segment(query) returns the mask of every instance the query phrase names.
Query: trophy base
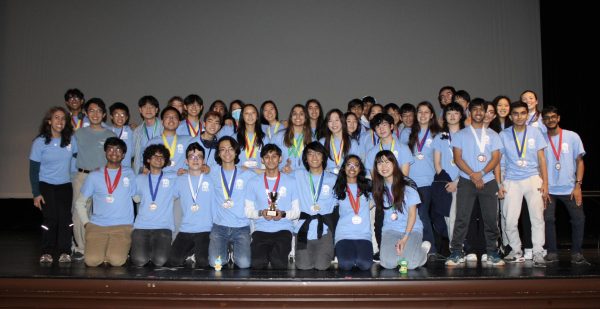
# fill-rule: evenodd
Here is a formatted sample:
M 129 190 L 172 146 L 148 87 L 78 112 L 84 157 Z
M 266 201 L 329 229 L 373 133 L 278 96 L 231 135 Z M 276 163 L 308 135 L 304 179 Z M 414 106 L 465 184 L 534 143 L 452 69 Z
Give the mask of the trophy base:
M 268 210 L 267 212 L 267 216 L 277 216 L 277 211 L 273 210 Z

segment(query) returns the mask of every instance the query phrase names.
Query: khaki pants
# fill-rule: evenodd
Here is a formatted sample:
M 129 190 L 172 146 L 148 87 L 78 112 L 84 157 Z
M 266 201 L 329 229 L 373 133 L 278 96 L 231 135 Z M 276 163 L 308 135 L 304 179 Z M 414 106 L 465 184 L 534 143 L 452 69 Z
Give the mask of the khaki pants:
M 133 225 L 99 226 L 90 222 L 86 225 L 85 232 L 86 245 L 85 248 L 85 265 L 94 267 L 99 265 L 106 261 L 113 266 L 121 266 L 126 262 L 131 245 L 131 236 Z
M 72 211 L 73 234 L 73 238 L 72 251 L 77 252 L 84 253 L 85 243 L 85 229 L 78 215 L 75 207 L 75 203 L 81 194 L 81 189 L 86 179 L 89 174 L 78 172 L 73 179 L 72 183 L 73 189 L 73 199 L 71 211 Z M 89 217 L 91 212 L 92 200 L 90 197 L 86 203 L 86 208 Z

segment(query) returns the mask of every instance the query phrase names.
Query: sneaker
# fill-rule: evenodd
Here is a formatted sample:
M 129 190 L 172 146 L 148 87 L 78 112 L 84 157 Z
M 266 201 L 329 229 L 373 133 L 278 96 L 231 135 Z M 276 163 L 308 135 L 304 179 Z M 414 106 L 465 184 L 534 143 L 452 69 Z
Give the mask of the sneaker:
M 419 266 L 421 266 L 425 264 L 428 260 L 428 254 L 431 248 L 431 243 L 428 241 L 423 241 L 421 245 L 421 249 L 423 253 L 423 260 L 420 262 Z
M 544 258 L 547 263 L 554 263 L 559 261 L 558 254 L 556 253 L 551 252 L 551 253 L 546 254 Z
M 40 258 L 39 262 L 42 263 L 53 263 L 53 257 L 49 254 L 43 254 Z
M 484 254 L 486 258 L 485 261 L 482 256 L 482 263 L 485 262 L 494 266 L 501 266 L 505 265 L 505 262 L 496 251 L 487 255 L 488 254 Z
M 533 255 L 533 266 L 536 267 L 546 267 L 546 262 L 541 252 Z
M 189 256 L 185 259 L 186 264 L 187 263 L 192 263 L 192 264 L 196 262 L 195 255 L 196 254 L 193 254 Z
M 72 260 L 76 261 L 80 261 L 84 260 L 84 254 L 80 252 L 73 252 L 73 254 L 71 256 Z
M 524 256 L 525 260 L 532 260 L 533 258 L 533 250 L 530 248 L 526 248 L 524 251 Z
M 428 256 L 428 262 L 443 261 L 447 260 L 445 259 L 447 258 L 438 253 L 429 253 Z
M 468 262 L 477 262 L 478 260 L 477 255 L 474 253 L 470 253 L 465 256 L 465 260 Z
M 514 251 L 514 250 L 509 253 L 509 254 L 505 256 L 504 260 L 507 262 L 512 263 L 521 263 L 525 261 L 525 259 L 522 255 L 522 252 L 520 251 Z
M 380 256 L 379 252 L 378 252 L 374 254 L 373 257 L 373 262 L 380 262 Z
M 71 256 L 69 254 L 65 253 L 64 253 L 60 255 L 59 259 L 59 263 L 71 263 Z
M 462 264 L 465 262 L 463 253 L 460 251 L 455 251 L 451 253 L 451 254 L 446 260 L 445 265 L 450 266 L 455 266 L 461 264 Z
M 482 263 L 488 261 L 488 256 L 485 252 L 483 255 L 482 253 L 481 260 Z
M 571 259 L 571 263 L 574 264 L 579 265 L 583 265 L 590 266 L 591 264 L 586 260 L 585 259 L 581 253 L 573 253 Z

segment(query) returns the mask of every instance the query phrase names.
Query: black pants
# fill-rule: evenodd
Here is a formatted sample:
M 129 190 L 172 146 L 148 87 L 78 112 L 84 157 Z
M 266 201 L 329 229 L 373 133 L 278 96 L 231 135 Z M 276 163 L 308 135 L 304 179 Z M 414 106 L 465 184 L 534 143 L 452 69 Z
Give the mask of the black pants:
M 251 251 L 251 267 L 254 269 L 266 269 L 270 261 L 272 269 L 287 269 L 288 265 L 288 257 L 291 250 L 291 245 L 292 235 L 290 231 L 284 230 L 272 233 L 258 231 L 252 232 Z
M 42 227 L 42 254 L 49 254 L 57 253 L 59 254 L 66 253 L 70 254 L 71 250 L 72 226 L 72 217 L 71 208 L 73 192 L 71 183 L 56 185 L 49 184 L 44 182 L 40 182 L 40 191 L 46 203 L 42 205 L 43 220 Z
M 176 238 L 171 247 L 171 250 L 169 255 L 168 264 L 172 266 L 180 266 L 184 264 L 186 258 L 192 254 L 194 254 L 195 260 L 195 268 L 209 268 L 208 255 L 208 251 L 210 240 L 210 232 L 189 233 L 183 232 L 179 232 L 176 237 Z
M 142 267 L 151 261 L 156 266 L 161 267 L 166 263 L 171 245 L 172 235 L 172 231 L 168 229 L 134 229 L 131 237 L 132 241 L 130 254 L 131 262 L 136 266 Z

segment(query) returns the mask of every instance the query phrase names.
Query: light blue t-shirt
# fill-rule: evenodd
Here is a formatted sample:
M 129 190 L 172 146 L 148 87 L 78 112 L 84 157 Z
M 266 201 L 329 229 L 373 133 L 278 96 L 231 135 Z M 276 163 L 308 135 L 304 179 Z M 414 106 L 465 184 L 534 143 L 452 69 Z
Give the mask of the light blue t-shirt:
M 404 144 L 400 143 L 394 136 L 393 138 L 393 142 L 389 144 L 384 145 L 378 144 L 370 149 L 366 156 L 366 160 L 364 162 L 367 174 L 368 175 L 373 171 L 376 166 L 375 160 L 377 153 L 383 150 L 390 150 L 394 155 L 400 167 L 405 164 L 413 165 L 414 160 L 409 148 Z
M 547 144 L 540 130 L 530 126 L 527 126 L 525 131 L 515 133 L 520 145 L 523 140 L 523 137 L 526 132 L 525 143 L 527 148 L 523 150 L 523 158 L 519 158 L 517 151 L 517 147 L 513 135 L 513 128 L 512 126 L 500 132 L 500 137 L 503 143 L 502 154 L 507 157 L 506 174 L 505 180 L 520 180 L 525 179 L 534 175 L 539 175 L 537 151 L 541 150 L 547 147 Z M 518 163 L 519 160 L 524 161 L 524 165 L 519 167 Z
M 189 136 L 181 136 L 177 135 L 177 142 L 175 146 L 175 150 L 173 156 L 169 159 L 171 160 L 171 164 L 163 169 L 165 173 L 166 172 L 177 172 L 179 168 L 186 168 L 185 162 L 186 156 L 185 152 L 188 146 L 192 142 L 192 138 Z M 146 146 L 155 144 L 160 145 L 164 145 L 164 143 L 161 135 L 150 140 Z M 170 147 L 173 142 L 174 136 L 167 136 L 166 139 L 167 139 L 168 147 L 165 145 L 166 148 Z
M 235 138 L 236 138 L 236 131 L 235 131 L 233 126 L 229 125 L 223 125 L 219 131 L 217 133 L 217 138 L 220 139 L 221 137 L 228 136 Z
M 361 134 L 360 141 L 360 145 L 363 150 L 363 153 L 366 155 L 372 148 L 376 147 L 379 143 L 379 138 L 376 133 L 372 130 L 368 129 L 370 130 L 364 130 Z
M 547 162 L 549 189 L 549 193 L 555 195 L 566 195 L 571 194 L 575 186 L 577 165 L 576 160 L 579 156 L 584 156 L 586 153 L 581 140 L 578 134 L 572 131 L 562 129 L 563 138 L 562 139 L 562 144 L 559 151 L 559 145 L 560 135 L 552 136 L 552 141 L 557 152 L 560 152 L 560 161 L 557 160 L 547 134 L 543 135 L 548 145 L 545 149 L 545 154 Z M 556 169 L 556 163 L 560 163 L 560 169 Z
M 71 161 L 73 154 L 77 153 L 77 144 L 73 135 L 70 140 L 70 144 L 64 147 L 61 147 L 61 138 L 52 138 L 48 144 L 45 144 L 45 137 L 37 137 L 33 142 L 29 158 L 31 160 L 40 163 L 39 180 L 48 184 L 57 185 L 63 184 L 71 182 L 70 175 L 70 171 Z
M 292 208 L 292 202 L 298 203 L 298 199 L 295 179 L 291 176 L 284 173 L 280 173 L 281 177 L 277 189 L 278 195 L 276 205 L 278 210 L 289 212 Z M 254 209 L 260 211 L 269 207 L 266 189 L 264 183 L 264 174 L 256 175 L 250 178 L 247 186 L 245 199 L 247 204 L 249 202 L 254 203 Z M 255 230 L 258 231 L 272 233 L 286 230 L 292 232 L 294 226 L 293 222 L 287 218 L 283 218 L 278 221 L 271 220 L 267 221 L 262 216 L 254 221 Z M 276 178 L 269 178 L 268 176 L 267 181 L 269 187 L 269 191 L 273 190 L 275 186 Z
M 132 167 L 132 159 L 134 151 L 133 132 L 130 126 L 126 125 L 121 128 L 117 128 L 113 126 L 109 127 L 109 128 L 117 137 L 125 142 L 127 147 L 127 151 L 123 160 L 121 164 L 125 167 Z
M 174 198 L 176 173 L 171 172 L 163 172 L 163 176 L 158 175 L 154 175 L 150 173 L 146 175 L 139 174 L 136 179 L 136 195 L 141 196 L 141 201 L 138 205 L 138 213 L 134 223 L 134 229 L 165 229 L 174 230 L 173 202 Z M 153 200 L 151 192 L 156 192 L 156 198 Z M 152 189 L 150 189 L 149 176 L 151 180 Z
M 215 139 L 214 146 L 215 144 L 214 148 L 209 147 L 208 142 L 200 138 L 201 139 L 190 141 L 190 144 L 194 142 L 198 142 L 204 149 L 205 150 L 204 157 L 204 163 L 210 167 L 211 169 L 218 166 L 217 162 L 216 164 L 215 156 L 217 144 Z
M 533 112 L 534 113 L 529 113 L 528 116 L 527 125 L 536 128 L 540 130 L 543 135 L 547 134 L 547 129 L 545 125 L 544 125 L 542 121 L 542 117 L 541 113 Z M 538 117 L 537 120 L 534 121 L 537 113 Z
M 333 174 L 325 171 L 323 174 L 323 181 L 321 187 L 321 191 L 316 202 L 320 208 L 317 212 L 311 209 L 314 203 L 309 177 L 309 172 L 304 169 L 299 169 L 294 172 L 295 179 L 298 186 L 298 192 L 300 203 L 300 211 L 312 215 L 320 214 L 324 215 L 332 213 L 337 201 L 333 193 L 333 188 L 337 177 Z M 317 239 L 317 232 L 318 220 L 312 220 L 309 226 L 307 237 L 308 240 L 312 240 Z M 318 191 L 318 186 L 322 175 L 313 175 L 312 177 L 315 191 Z M 296 226 L 295 232 L 297 233 L 305 220 L 301 219 Z M 328 230 L 326 225 L 323 226 L 323 235 L 327 234 Z
M 275 125 L 271 125 L 261 124 L 263 132 L 265 132 L 265 142 L 268 143 L 274 143 L 274 139 L 279 132 L 283 132 L 286 128 L 284 126 L 281 122 L 277 122 Z
M 239 167 L 245 166 L 250 169 L 256 169 L 265 168 L 261 161 L 260 153 L 263 148 L 257 144 L 256 140 L 253 147 L 251 146 L 246 149 L 240 147 L 239 163 L 236 165 Z M 251 141 L 254 137 L 254 133 L 249 133 L 247 138 Z M 267 140 L 266 135 L 263 139 L 263 146 L 266 145 Z
M 348 193 L 346 191 L 346 198 L 342 200 L 336 198 L 337 202 L 339 205 L 339 219 L 336 227 L 335 238 L 335 243 L 341 240 L 366 240 L 371 241 L 372 238 L 371 233 L 371 227 L 369 203 L 369 200 L 362 192 L 358 200 L 359 204 L 358 216 L 361 218 L 359 223 L 353 223 L 353 217 L 357 215 L 352 207 Z M 357 184 L 348 184 L 353 197 L 356 199 L 357 188 Z
M 448 133 L 444 132 L 435 136 L 433 144 L 434 152 L 439 152 L 441 157 L 440 161 L 442 169 L 446 171 L 452 180 L 455 181 L 458 177 L 459 173 L 459 169 L 454 160 L 451 142 L 452 136 L 459 132 L 452 133 Z M 446 138 L 442 139 L 443 135 Z
M 112 198 L 109 197 L 107 185 L 105 181 L 104 168 L 91 172 L 85 181 L 81 189 L 82 196 L 86 198 L 93 197 L 93 202 L 92 212 L 90 220 L 93 224 L 101 226 L 130 225 L 134 222 L 134 212 L 132 198 L 136 192 L 136 186 L 135 175 L 131 169 L 123 167 L 119 181 L 115 189 L 112 194 Z M 119 169 L 108 169 L 110 181 L 113 186 Z
M 485 162 L 481 162 L 477 159 L 480 156 L 481 152 L 477 144 L 476 139 L 471 130 L 470 125 L 455 134 L 452 139 L 452 146 L 462 150 L 462 158 L 469 167 L 475 172 L 482 171 L 492 158 L 492 153 L 497 150 L 502 151 L 503 145 L 497 133 L 487 127 L 485 130 L 486 135 L 483 139 L 484 149 Z M 483 181 L 486 183 L 494 179 L 493 170 L 482 176 Z M 470 179 L 469 175 L 462 171 L 458 172 L 462 178 Z M 475 129 L 478 138 L 481 139 L 482 129 Z
M 433 139 L 436 138 L 427 130 L 420 130 L 417 140 L 412 153 L 414 161 L 410 168 L 409 177 L 415 181 L 418 187 L 422 187 L 431 186 L 435 175 Z M 420 153 L 424 156 L 423 159 L 419 159 L 419 154 L 418 145 L 425 136 L 426 132 L 427 134 Z M 411 132 L 410 128 L 403 131 Z
M 340 154 L 340 148 L 341 140 L 334 139 L 335 153 L 330 143 L 330 155 L 327 159 L 327 166 L 326 170 L 337 175 L 342 164 L 346 157 L 342 154 Z M 351 143 L 349 148 L 348 155 L 352 154 L 360 157 L 360 150 L 355 140 L 350 139 Z M 325 138 L 321 138 L 319 141 L 327 150 L 327 146 L 325 144 Z M 336 164 L 334 159 L 334 154 L 337 154 L 339 157 L 339 164 Z
M 133 168 L 135 173 L 140 173 L 144 166 L 143 161 L 143 153 L 149 141 L 155 137 L 160 137 L 163 132 L 163 127 L 161 122 L 156 118 L 153 126 L 146 126 L 145 122 L 141 125 L 136 128 L 133 133 L 134 134 L 133 141 L 134 149 L 132 149 L 132 154 L 134 158 Z
M 418 192 L 411 187 L 407 186 L 406 185 L 404 193 L 403 208 L 403 212 L 397 211 L 398 216 L 397 220 L 392 220 L 392 214 L 394 211 L 392 208 L 384 209 L 384 220 L 382 230 L 383 232 L 388 231 L 393 231 L 405 233 L 408 221 L 408 213 L 410 207 L 415 207 L 422 202 L 421 201 Z M 415 222 L 412 231 L 415 232 L 423 233 L 423 225 L 417 212 Z M 391 204 L 385 193 L 384 196 L 384 206 L 388 208 Z
M 190 124 L 188 124 L 187 119 L 183 119 L 180 123 L 177 129 L 176 130 L 176 134 L 179 135 L 185 136 L 196 137 L 200 135 L 203 131 L 204 127 L 201 121 L 199 123 L 197 122 L 190 121 Z
M 177 177 L 176 181 L 175 196 L 179 198 L 182 211 L 182 218 L 179 232 L 191 233 L 210 232 L 213 224 L 212 214 L 213 190 L 213 186 L 209 174 L 203 174 L 199 176 L 193 176 L 185 174 Z M 196 197 L 194 201 L 193 193 Z M 191 181 L 191 189 L 190 188 L 190 179 Z
M 223 226 L 236 228 L 248 226 L 250 222 L 246 216 L 244 203 L 246 187 L 249 179 L 256 174 L 252 171 L 243 171 L 236 167 L 237 173 L 234 181 L 233 177 L 234 171 L 224 171 L 225 179 L 222 180 L 221 171 L 221 166 L 211 168 L 210 176 L 213 186 L 212 209 L 213 219 L 213 223 Z M 233 186 L 231 199 L 234 204 L 231 208 L 224 207 L 226 201 L 225 194 L 226 190 L 224 189 L 223 184 L 229 187 Z
M 295 148 L 293 144 L 287 147 L 284 142 L 285 130 L 281 131 L 276 135 L 274 140 L 276 145 L 282 150 L 282 162 L 280 165 L 280 169 L 286 166 L 288 160 L 290 160 L 290 166 L 293 171 L 300 169 L 305 170 L 302 160 L 302 153 L 305 145 L 301 142 L 299 133 L 294 136 L 298 141 L 298 149 Z

